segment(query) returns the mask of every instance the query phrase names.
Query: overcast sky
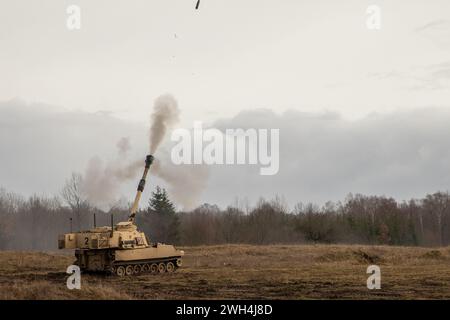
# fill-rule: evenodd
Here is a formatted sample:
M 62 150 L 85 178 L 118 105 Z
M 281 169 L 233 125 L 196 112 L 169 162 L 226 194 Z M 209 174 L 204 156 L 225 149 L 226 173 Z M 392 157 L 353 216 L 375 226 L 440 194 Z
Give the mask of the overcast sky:
M 212 168 L 208 188 L 202 195 L 202 202 L 230 203 L 235 195 L 256 199 L 259 195 L 284 194 L 289 201 L 338 199 L 349 192 L 389 194 L 400 198 L 418 196 L 441 189 L 447 189 L 450 176 L 447 159 L 450 103 L 450 4 L 449 0 L 335 1 L 201 0 L 199 11 L 194 9 L 196 0 L 136 1 L 116 1 L 0 0 L 0 186 L 27 194 L 38 192 L 55 193 L 71 171 L 83 171 L 89 159 L 96 155 L 103 159 L 113 157 L 117 140 L 124 136 L 131 137 L 135 155 L 146 151 L 146 127 L 153 100 L 162 93 L 170 92 L 177 98 L 181 111 L 181 126 L 189 127 L 196 120 L 228 126 L 280 128 L 281 147 L 280 172 L 276 177 L 259 177 L 255 168 Z M 382 20 L 381 31 L 368 30 L 366 26 L 366 9 L 371 3 L 381 7 Z M 81 7 L 81 30 L 70 31 L 66 28 L 67 8 L 71 3 Z M 236 186 L 236 179 L 244 174 L 245 182 Z

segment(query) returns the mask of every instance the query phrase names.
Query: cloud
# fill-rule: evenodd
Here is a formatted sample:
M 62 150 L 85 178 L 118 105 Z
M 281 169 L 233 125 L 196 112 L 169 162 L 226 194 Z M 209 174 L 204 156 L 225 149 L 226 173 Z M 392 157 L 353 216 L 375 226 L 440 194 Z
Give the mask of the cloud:
M 439 20 L 434 20 L 427 23 L 415 29 L 413 32 L 424 37 L 430 40 L 439 47 L 448 48 L 450 45 L 450 20 L 444 19 L 437 19 Z
M 103 209 L 108 209 L 122 196 L 132 201 L 144 166 L 144 160 L 149 148 L 148 135 L 148 123 L 132 123 L 115 118 L 112 113 L 98 112 L 90 113 L 65 110 L 59 107 L 35 103 L 28 104 L 20 100 L 0 102 L 0 186 L 27 196 L 33 194 L 59 194 L 64 182 L 74 171 L 84 175 L 83 189 L 90 202 Z M 156 161 L 143 196 L 142 205 L 146 205 L 146 198 L 157 185 L 167 188 L 180 208 L 195 206 L 207 180 L 207 168 L 178 166 L 172 165 L 169 161 L 163 136 L 160 136 L 161 148 L 155 153 Z
M 23 101 L 17 100 L 0 102 L 0 185 L 17 192 L 27 195 L 35 193 L 42 194 L 58 193 L 62 187 L 65 179 L 69 177 L 72 171 L 84 173 L 86 167 L 90 160 L 96 156 L 105 159 L 113 159 L 118 156 L 116 144 L 124 137 L 129 137 L 137 144 L 129 158 L 147 153 L 148 145 L 145 127 L 122 121 L 104 113 L 90 113 L 65 110 L 59 107 L 35 103 L 28 104 Z
M 387 114 L 373 114 L 359 120 L 349 121 L 335 113 L 311 113 L 294 110 L 279 114 L 267 109 L 243 111 L 234 117 L 219 119 L 211 125 L 221 130 L 236 128 L 280 128 L 280 172 L 273 176 L 260 176 L 259 165 L 240 165 L 214 166 L 210 168 L 210 177 L 198 202 L 218 203 L 221 207 L 230 204 L 237 198 L 247 198 L 254 203 L 260 196 L 271 197 L 283 194 L 290 205 L 298 201 L 310 201 L 322 203 L 328 200 L 341 200 L 349 193 L 384 194 L 400 199 L 420 197 L 429 192 L 448 189 L 450 185 L 450 111 L 442 108 L 425 108 L 409 111 L 400 111 Z M 84 172 L 88 162 L 96 155 L 106 162 L 117 157 L 117 142 L 123 137 L 128 137 L 133 148 L 129 152 L 128 159 L 141 159 L 148 149 L 147 126 L 116 119 L 112 116 L 78 112 L 66 111 L 42 104 L 29 104 L 16 100 L 0 103 L 0 186 L 24 194 L 58 192 L 72 171 Z M 137 180 L 133 180 L 128 184 L 121 186 L 121 191 L 129 200 L 133 197 Z M 148 195 L 155 185 L 164 183 L 157 177 L 151 176 L 146 191 Z M 189 177 L 183 186 L 189 191 L 190 181 Z
M 388 72 L 373 72 L 366 74 L 370 78 L 382 82 L 383 82 L 389 79 L 394 79 L 401 80 L 403 84 L 408 90 L 448 90 L 450 87 L 450 61 L 443 61 L 443 62 L 415 67 L 407 69 L 397 70 L 392 70 Z
M 254 201 L 260 196 L 271 197 L 276 194 L 285 196 L 291 205 L 298 201 L 312 201 L 322 203 L 326 201 L 343 199 L 347 193 L 385 194 L 401 199 L 423 196 L 425 193 L 448 189 L 450 182 L 450 129 L 448 125 L 450 118 L 450 111 L 436 108 L 429 108 L 386 114 L 373 114 L 357 121 L 349 121 L 333 113 L 318 114 L 290 111 L 279 115 L 265 110 L 243 112 L 231 119 L 223 119 L 217 122 L 219 128 L 235 127 L 280 128 L 280 167 L 279 174 L 275 176 L 258 176 L 256 168 L 249 167 L 221 168 L 214 171 L 210 185 L 214 186 L 214 190 L 207 191 L 207 197 L 223 204 L 225 196 L 229 202 L 236 196 L 246 196 Z
M 414 30 L 415 32 L 419 33 L 432 30 L 441 29 L 446 29 L 450 27 L 450 21 L 443 19 L 439 19 L 441 20 L 436 20 L 426 23 L 426 24 L 419 27 Z
M 449 80 L 450 80 L 450 61 L 446 61 L 441 63 L 430 66 L 429 69 L 433 77 L 438 80 L 442 79 Z

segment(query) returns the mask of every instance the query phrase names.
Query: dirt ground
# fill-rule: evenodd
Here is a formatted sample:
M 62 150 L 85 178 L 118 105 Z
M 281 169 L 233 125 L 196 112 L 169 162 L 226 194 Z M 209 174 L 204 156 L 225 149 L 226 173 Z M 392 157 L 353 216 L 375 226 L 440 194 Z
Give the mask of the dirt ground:
M 317 245 L 280 245 L 262 246 L 240 245 L 222 245 L 218 246 L 186 247 L 182 248 L 186 253 L 183 267 L 171 274 L 147 275 L 120 278 L 102 275 L 82 274 L 81 283 L 81 290 L 69 290 L 66 286 L 67 275 L 64 270 L 75 260 L 70 254 L 52 253 L 0 251 L 0 299 L 450 299 L 450 248 L 420 248 L 377 246 Z M 366 284 L 368 274 L 366 274 L 367 267 L 374 264 L 381 268 L 381 290 L 368 290 Z

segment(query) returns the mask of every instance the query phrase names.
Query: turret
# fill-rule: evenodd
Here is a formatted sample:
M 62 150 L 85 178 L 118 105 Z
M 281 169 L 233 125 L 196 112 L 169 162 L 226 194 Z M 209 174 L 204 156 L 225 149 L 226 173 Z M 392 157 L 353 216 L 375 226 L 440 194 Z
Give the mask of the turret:
M 137 189 L 137 193 L 132 207 L 130 213 L 128 221 L 135 223 L 135 218 L 138 208 L 140 199 L 145 186 L 146 180 L 146 179 L 150 166 L 155 158 L 151 155 L 147 155 L 145 162 L 145 167 L 144 172 L 142 178 L 139 183 Z

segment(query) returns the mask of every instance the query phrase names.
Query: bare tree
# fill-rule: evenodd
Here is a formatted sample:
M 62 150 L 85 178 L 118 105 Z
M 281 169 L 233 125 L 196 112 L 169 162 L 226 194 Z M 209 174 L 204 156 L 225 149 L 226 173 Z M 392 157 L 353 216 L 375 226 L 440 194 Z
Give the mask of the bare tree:
M 242 238 L 241 236 L 243 232 L 242 228 L 244 217 L 244 213 L 240 209 L 233 207 L 229 206 L 220 216 L 221 220 L 220 227 L 222 237 L 225 243 L 238 243 Z
M 64 186 L 61 192 L 62 197 L 75 214 L 77 218 L 78 229 L 81 229 L 81 225 L 82 215 L 83 211 L 88 211 L 90 208 L 89 202 L 82 192 L 82 188 L 83 178 L 81 174 L 77 173 L 72 173 L 71 177 L 66 181 Z
M 450 207 L 450 200 L 448 192 L 444 193 L 442 192 L 438 192 L 432 195 L 428 195 L 424 200 L 424 206 L 429 213 L 436 217 L 436 221 L 438 232 L 439 237 L 438 239 L 439 245 L 444 246 L 444 232 L 445 234 L 444 228 L 445 224 L 444 222 L 444 218 L 448 211 Z

